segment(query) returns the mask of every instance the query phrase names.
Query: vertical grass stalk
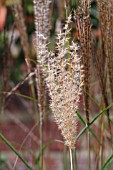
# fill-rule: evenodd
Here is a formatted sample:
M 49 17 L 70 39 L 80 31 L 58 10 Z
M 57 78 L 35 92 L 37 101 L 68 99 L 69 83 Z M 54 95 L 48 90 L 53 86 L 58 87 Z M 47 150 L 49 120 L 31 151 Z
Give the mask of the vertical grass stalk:
M 102 170 L 103 164 L 103 160 L 104 146 L 104 115 L 102 115 L 101 118 L 101 134 L 100 139 L 101 143 L 100 148 L 100 166 Z
M 71 170 L 73 170 L 73 158 L 72 153 L 72 149 L 71 148 L 69 149 L 70 155 L 70 160 L 71 166 Z
M 25 59 L 26 64 L 27 68 L 27 72 L 30 73 L 31 73 L 31 69 L 32 69 L 30 61 L 30 55 L 29 46 L 27 33 L 27 29 L 25 23 L 25 19 L 22 5 L 22 1 L 20 0 L 16 2 L 12 5 L 12 9 L 14 16 L 16 28 L 19 30 L 21 42 L 23 48 Z M 31 96 L 34 98 L 36 98 L 34 86 L 33 79 L 31 76 L 29 79 L 29 84 Z M 37 114 L 37 108 L 36 103 L 33 102 L 33 109 L 36 114 Z
M 46 109 L 45 110 L 46 100 L 46 84 L 44 79 L 45 77 L 42 72 L 42 67 L 40 63 L 40 59 L 42 59 L 45 63 L 47 62 L 47 58 L 46 57 L 48 53 L 48 41 L 49 37 L 50 21 L 49 22 L 50 14 L 50 6 L 51 0 L 33 0 L 34 6 L 35 21 L 36 33 L 36 41 L 37 59 L 37 71 L 36 75 L 37 87 L 38 105 L 39 114 L 40 118 L 40 153 L 42 153 L 42 156 L 40 164 L 42 169 L 43 169 L 43 155 L 42 151 L 43 147 L 43 119 Z
M 64 170 L 68 170 L 68 166 L 67 155 L 67 146 L 64 146 L 64 159 L 63 163 L 64 167 Z
M 88 170 L 92 169 L 91 168 L 91 162 L 90 149 L 90 132 L 88 128 Z
M 76 150 L 76 146 L 73 150 L 73 160 L 74 170 L 77 170 L 77 163 Z
M 91 31 L 90 14 L 90 5 L 91 5 L 89 0 L 80 0 L 79 2 L 79 6 L 76 11 L 75 14 L 75 19 L 77 23 L 79 37 L 81 49 L 81 53 L 83 58 L 82 59 L 82 63 L 84 67 L 84 97 L 85 109 L 87 125 L 88 127 L 90 116 L 89 112 L 90 106 L 89 94 L 90 92 L 90 65 L 91 47 Z M 88 129 L 88 161 L 88 166 L 89 170 L 90 170 L 90 133 Z
M 101 54 L 107 64 L 107 66 L 109 77 L 110 86 L 111 90 L 111 96 L 113 101 L 112 91 L 113 93 L 113 66 L 112 61 L 113 61 L 112 57 L 113 49 L 113 31 L 112 26 L 113 14 L 113 10 L 112 8 L 113 4 L 112 0 L 109 1 L 109 2 L 106 0 L 104 0 L 102 4 L 101 0 L 97 0 L 98 10 L 99 8 L 99 13 L 100 17 L 99 17 L 101 33 L 101 48 L 102 54 Z M 106 81 L 107 77 L 104 82 L 103 79 L 104 76 L 102 76 L 102 71 L 105 74 L 103 70 L 103 65 L 105 68 L 105 64 L 100 63 L 99 66 L 100 67 L 101 65 L 102 69 L 100 74 L 102 77 L 102 78 L 100 77 L 102 79 L 101 82 L 102 94 L 104 99 L 105 107 L 109 106 L 108 105 L 108 101 L 106 91 Z M 109 110 L 107 111 L 108 117 L 108 122 L 111 139 L 111 143 L 112 141 L 112 134 L 111 125 L 109 119 L 110 115 Z M 113 144 L 112 146 L 112 152 L 113 150 Z

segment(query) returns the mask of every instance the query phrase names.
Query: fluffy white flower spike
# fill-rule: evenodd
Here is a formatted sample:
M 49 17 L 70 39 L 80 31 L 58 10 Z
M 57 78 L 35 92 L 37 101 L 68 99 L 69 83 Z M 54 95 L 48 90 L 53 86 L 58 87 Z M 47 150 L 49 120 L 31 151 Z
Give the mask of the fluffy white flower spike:
M 80 63 L 81 62 L 81 58 L 79 54 L 80 49 L 77 43 L 72 42 L 70 46 L 70 41 L 69 36 L 70 32 L 69 25 L 71 21 L 71 17 L 69 16 L 68 20 L 64 28 L 64 32 L 59 34 L 57 37 L 57 56 L 54 54 L 50 56 L 48 56 L 48 62 L 47 60 L 46 71 L 44 66 L 43 68 L 46 73 L 46 81 L 48 88 L 50 92 L 51 100 L 51 107 L 54 114 L 55 120 L 65 140 L 65 144 L 71 149 L 76 146 L 75 145 L 75 139 L 77 130 L 77 126 L 76 111 L 78 108 L 78 104 L 80 97 L 81 91 L 83 84 L 83 69 Z M 42 64 L 43 67 L 43 61 L 41 58 Z

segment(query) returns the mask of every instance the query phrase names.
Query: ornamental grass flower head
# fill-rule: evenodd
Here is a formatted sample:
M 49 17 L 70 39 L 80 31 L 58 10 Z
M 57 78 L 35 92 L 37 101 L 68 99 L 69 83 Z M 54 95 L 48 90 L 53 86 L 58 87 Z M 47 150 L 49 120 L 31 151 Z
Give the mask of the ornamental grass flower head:
M 46 83 L 50 93 L 51 101 L 51 108 L 55 118 L 55 122 L 57 123 L 59 129 L 60 129 L 65 141 L 65 144 L 71 149 L 75 147 L 75 139 L 77 131 L 77 121 L 76 110 L 78 109 L 78 105 L 80 98 L 82 88 L 83 84 L 83 68 L 80 63 L 81 63 L 81 57 L 79 52 L 80 48 L 78 44 L 72 41 L 70 41 L 70 34 L 71 28 L 70 30 L 69 26 L 71 22 L 71 15 L 70 15 L 65 25 L 64 30 L 64 31 L 57 35 L 57 46 L 56 48 L 57 54 L 51 53 L 46 54 L 46 63 L 44 57 L 40 57 L 40 54 L 39 57 L 39 61 L 42 66 L 44 72 Z M 42 46 L 42 51 L 46 48 Z

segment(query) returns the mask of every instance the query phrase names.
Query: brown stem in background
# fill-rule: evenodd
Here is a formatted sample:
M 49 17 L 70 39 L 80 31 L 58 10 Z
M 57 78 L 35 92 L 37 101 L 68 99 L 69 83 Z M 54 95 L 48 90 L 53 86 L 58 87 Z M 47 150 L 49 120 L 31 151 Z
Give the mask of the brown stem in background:
M 44 94 L 43 96 L 44 92 L 43 94 L 44 87 L 43 84 L 42 84 L 44 80 L 43 79 L 40 65 L 38 65 L 38 67 L 36 71 L 37 85 L 37 89 L 38 95 L 37 93 L 38 97 L 38 106 L 39 112 L 40 116 L 39 114 L 40 124 L 40 128 L 39 126 L 40 132 L 40 152 L 42 156 L 40 165 L 41 165 L 42 170 L 43 168 L 43 150 L 42 152 L 43 144 L 43 121 L 44 111 L 43 113 L 44 105 Z
M 81 48 L 81 52 L 83 57 L 82 59 L 82 63 L 84 67 L 84 94 L 85 106 L 85 110 L 86 114 L 87 124 L 89 123 L 89 105 L 90 107 L 89 100 L 89 95 L 88 95 L 90 92 L 90 65 L 91 49 L 91 32 L 90 15 L 90 2 L 87 0 L 86 0 L 78 2 L 80 3 L 76 12 L 75 13 L 75 19 L 77 23 L 78 34 Z
M 107 107 L 109 105 L 108 102 L 106 88 L 107 73 L 105 69 L 106 63 L 108 68 L 109 74 L 110 84 L 111 90 L 112 92 L 113 86 L 113 80 L 112 82 L 113 77 L 112 72 L 113 66 L 111 58 L 112 54 L 112 47 L 113 49 L 112 42 L 112 37 L 113 33 L 111 33 L 112 28 L 110 24 L 111 24 L 111 20 L 112 14 L 111 9 L 112 11 L 112 1 L 105 1 L 102 4 L 100 0 L 98 0 L 98 5 L 100 17 L 99 17 L 101 33 L 101 37 L 100 41 L 101 41 L 100 47 L 101 45 L 100 56 L 96 55 L 98 56 L 95 55 L 96 61 L 97 59 L 96 64 L 97 68 L 99 77 L 100 85 L 102 92 L 102 94 L 104 102 L 105 107 Z M 108 122 L 111 138 L 111 143 L 112 141 L 112 133 L 110 121 L 110 114 L 108 109 L 107 111 L 108 118 Z M 100 57 L 101 59 L 101 60 L 99 59 Z M 113 150 L 113 145 L 112 148 Z
M 80 3 L 78 8 L 76 12 L 75 13 L 75 19 L 77 23 L 78 30 L 78 34 L 80 43 L 82 58 L 82 63 L 84 67 L 84 100 L 85 106 L 86 120 L 88 126 L 90 119 L 90 115 L 89 111 L 90 107 L 90 100 L 89 96 L 90 92 L 90 67 L 91 49 L 91 31 L 90 14 L 90 1 L 88 0 L 84 0 L 79 2 Z M 88 129 L 88 170 L 92 169 L 91 168 L 91 164 L 90 147 L 90 133 Z
M 2 58 L 3 56 L 3 86 L 2 91 L 1 102 L 1 106 L 0 113 L 3 114 L 5 107 L 6 94 L 5 93 L 8 89 L 8 74 L 9 76 L 8 71 L 8 66 L 10 63 L 9 64 L 10 58 L 10 48 L 12 44 L 13 38 L 14 29 L 15 25 L 13 25 L 12 32 L 11 40 L 9 46 L 8 46 L 6 38 L 6 31 L 4 28 L 4 49 L 6 49 L 7 46 L 7 50 L 5 50 L 5 52 L 4 51 Z
M 27 32 L 25 22 L 25 18 L 23 13 L 22 2 L 21 0 L 20 1 L 13 4 L 12 9 L 14 15 L 15 23 L 16 26 L 19 31 L 20 35 L 21 42 L 23 49 L 25 57 L 25 61 L 27 66 L 27 70 L 29 74 L 30 73 L 32 68 L 31 66 L 30 59 L 30 55 L 29 46 Z M 36 98 L 34 86 L 32 77 L 30 77 L 29 82 L 29 84 L 31 95 L 33 98 Z M 35 103 L 33 103 L 33 109 L 36 114 L 37 112 L 37 107 Z

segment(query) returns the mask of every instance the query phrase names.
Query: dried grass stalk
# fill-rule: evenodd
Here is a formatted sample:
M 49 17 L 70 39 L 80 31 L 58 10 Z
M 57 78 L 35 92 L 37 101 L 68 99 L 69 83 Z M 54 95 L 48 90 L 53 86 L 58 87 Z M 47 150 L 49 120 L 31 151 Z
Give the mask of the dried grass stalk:
M 105 58 L 105 62 L 106 61 L 109 74 L 110 85 L 112 98 L 113 101 L 113 61 L 112 57 L 113 51 L 113 28 L 112 30 L 113 22 L 112 24 L 113 18 L 113 10 L 112 8 L 113 4 L 112 0 L 109 1 L 105 0 L 102 2 L 100 0 L 96 1 L 98 2 L 99 16 L 100 14 L 99 20 L 100 20 L 101 36 L 101 42 L 102 40 L 101 45 L 102 43 L 101 48 L 103 52 L 102 57 Z
M 49 33 L 50 24 L 49 20 L 50 10 L 50 0 L 35 0 L 33 1 L 34 3 L 35 18 L 36 34 L 36 42 L 37 58 L 37 71 L 36 75 L 37 79 L 37 91 L 38 95 L 39 111 L 41 116 L 43 115 L 45 111 L 46 99 L 46 85 L 42 74 L 42 70 L 40 65 L 38 61 L 38 56 L 42 57 L 42 59 L 45 55 L 42 53 L 41 52 L 42 45 L 46 45 L 48 43 Z M 46 49 L 43 49 L 43 51 L 48 51 L 47 46 L 42 46 Z
M 106 4 L 105 2 L 106 8 L 106 34 L 104 31 L 105 36 L 106 50 L 107 61 L 108 69 L 109 76 L 110 86 L 111 92 L 112 102 L 113 100 L 113 1 L 111 0 L 109 2 L 109 3 L 106 1 L 105 0 Z
M 37 59 L 37 70 L 36 74 L 37 86 L 38 104 L 39 113 L 40 117 L 40 152 L 43 156 L 43 119 L 44 113 L 46 113 L 46 107 L 45 109 L 46 103 L 46 95 L 47 97 L 46 90 L 46 85 L 42 71 L 41 65 L 40 65 L 39 61 L 39 57 L 43 59 L 44 59 L 45 63 L 47 59 L 46 57 L 46 53 L 48 53 L 47 42 L 48 44 L 49 32 L 50 24 L 49 20 L 50 10 L 50 0 L 33 0 L 34 4 L 35 21 L 36 33 L 36 41 Z M 42 170 L 43 168 L 43 157 L 42 158 L 40 163 Z
M 75 13 L 75 18 L 77 25 L 78 30 L 79 38 L 81 49 L 81 54 L 83 57 L 82 64 L 83 62 L 84 68 L 84 89 L 85 105 L 85 109 L 86 113 L 87 123 L 89 123 L 89 105 L 90 107 L 89 101 L 90 85 L 90 65 L 91 49 L 91 32 L 90 15 L 90 1 L 88 0 L 82 0 L 84 1 L 79 1 L 78 7 Z
M 17 0 L 14 4 L 13 2 L 12 8 L 14 15 L 15 23 L 18 30 L 19 30 L 21 42 L 23 48 L 25 59 L 26 64 L 27 66 L 27 70 L 28 74 L 31 73 L 32 67 L 30 61 L 30 53 L 28 40 L 27 31 L 25 23 L 25 19 L 22 5 L 22 1 L 20 0 L 18 2 Z M 32 77 L 30 77 L 29 80 L 29 85 L 31 96 L 34 98 L 36 98 L 34 86 Z M 35 103 L 33 103 L 33 111 L 36 112 L 37 112 L 37 107 Z
M 25 56 L 25 60 L 27 65 L 28 71 L 29 74 L 31 70 L 31 67 L 29 57 L 30 56 L 29 51 L 29 47 L 27 33 L 25 22 L 25 18 L 23 13 L 22 2 L 21 0 L 19 0 L 19 1 L 15 3 L 12 5 L 12 9 L 14 14 L 15 23 L 18 30 L 19 30 L 20 34 L 21 41 Z
M 105 67 L 107 64 L 107 68 L 109 73 L 110 86 L 112 94 L 112 101 L 113 99 L 113 66 L 112 61 L 113 61 L 112 57 L 113 51 L 113 32 L 112 28 L 113 12 L 112 8 L 113 2 L 110 0 L 109 2 L 106 0 L 104 0 L 101 4 L 101 1 L 100 0 L 96 1 L 98 2 L 99 13 L 100 17 L 99 18 L 100 22 L 101 36 L 101 43 L 100 45 L 101 51 L 100 53 L 101 57 L 99 56 L 97 57 L 102 59 L 100 60 L 105 62 L 103 63 L 104 62 L 99 63 L 101 62 L 98 63 L 98 68 L 100 67 L 101 69 L 99 75 L 101 82 L 100 80 L 101 85 L 103 98 L 105 103 L 105 107 L 109 106 L 108 105 L 108 102 L 106 88 L 106 82 L 105 72 L 107 76 L 107 70 L 106 72 Z M 109 109 L 107 112 L 109 117 Z M 97 59 L 97 63 L 98 61 L 100 59 Z
M 113 91 L 113 82 L 112 77 L 113 79 L 113 72 L 112 74 L 113 69 L 112 58 L 113 47 L 112 40 L 112 26 L 111 22 L 112 14 L 112 8 L 113 2 L 110 0 L 109 2 L 106 0 L 102 1 L 98 0 L 97 1 L 99 12 L 100 18 L 99 16 L 100 26 L 101 34 L 100 43 L 100 47 L 97 54 L 99 54 L 100 55 L 95 55 L 96 62 L 96 69 L 97 67 L 100 83 L 100 87 L 101 85 L 103 99 L 104 103 L 104 107 L 106 107 L 110 104 L 108 104 L 107 93 L 106 85 L 107 79 L 107 68 L 109 72 L 109 79 L 111 79 L 110 81 L 111 91 Z M 103 132 L 104 118 L 102 118 L 101 139 L 101 143 L 104 144 L 104 134 Z M 108 117 L 108 121 L 111 138 L 111 142 L 112 140 L 112 134 L 110 120 L 109 118 L 110 116 L 109 110 L 107 110 Z M 103 146 L 104 145 L 100 146 L 101 160 L 102 163 L 103 161 Z M 113 149 L 113 146 L 112 147 Z

